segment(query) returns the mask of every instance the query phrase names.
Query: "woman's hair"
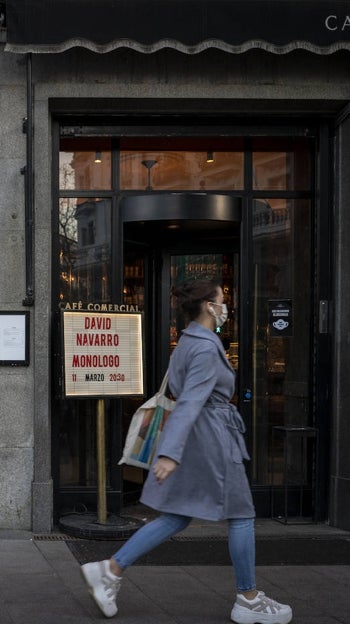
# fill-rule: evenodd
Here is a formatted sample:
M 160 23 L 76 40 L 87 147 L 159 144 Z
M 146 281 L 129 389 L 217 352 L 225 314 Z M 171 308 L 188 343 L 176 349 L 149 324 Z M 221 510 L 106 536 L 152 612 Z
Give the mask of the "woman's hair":
M 218 295 L 219 282 L 215 280 L 196 279 L 194 280 L 184 282 L 172 288 L 172 295 L 176 297 L 178 304 L 186 315 L 192 320 L 196 319 L 199 315 L 201 311 L 201 304 L 205 301 L 213 301 Z

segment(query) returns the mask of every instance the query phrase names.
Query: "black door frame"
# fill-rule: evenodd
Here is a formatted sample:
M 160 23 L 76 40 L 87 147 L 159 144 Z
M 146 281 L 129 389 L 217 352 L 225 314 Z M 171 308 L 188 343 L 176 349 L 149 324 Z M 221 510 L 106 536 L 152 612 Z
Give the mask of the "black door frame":
M 331 403 L 331 373 L 330 369 L 331 337 L 331 318 L 326 333 L 319 333 L 319 300 L 331 301 L 332 277 L 331 245 L 332 233 L 332 133 L 333 120 L 329 119 L 303 118 L 300 114 L 292 120 L 279 116 L 278 123 L 265 117 L 246 120 L 244 125 L 232 125 L 232 119 L 228 116 L 200 120 L 200 126 L 197 118 L 183 118 L 179 124 L 169 117 L 160 115 L 156 123 L 140 110 L 137 118 L 127 119 L 124 112 L 119 126 L 112 125 L 115 120 L 109 126 L 96 124 L 96 116 L 93 120 L 79 116 L 79 125 L 74 128 L 77 118 L 70 124 L 68 115 L 72 114 L 67 103 L 67 110 L 63 111 L 61 102 L 53 126 L 53 190 L 54 206 L 58 206 L 58 197 L 89 196 L 90 191 L 78 192 L 58 191 L 58 152 L 60 127 L 67 136 L 80 136 L 85 133 L 90 136 L 148 136 L 184 136 L 193 135 L 194 126 L 196 136 L 215 136 L 218 132 L 233 136 L 246 136 L 245 183 L 249 180 L 251 164 L 250 136 L 309 136 L 315 138 L 315 155 L 314 188 L 311 193 L 315 197 L 314 212 L 314 241 L 317 252 L 314 265 L 315 285 L 312 301 L 314 320 L 314 332 L 311 338 L 314 357 L 313 392 L 313 405 L 314 423 L 320 430 L 319 479 L 318 498 L 320 502 L 319 519 L 326 517 L 328 506 L 328 469 L 329 447 L 329 407 Z M 244 193 L 243 210 L 245 216 L 241 226 L 241 243 L 250 255 L 251 204 L 253 195 L 249 183 Z M 120 289 L 122 284 L 121 266 L 116 263 L 117 255 L 116 247 L 121 248 L 121 229 L 117 210 L 113 210 L 113 222 L 112 227 L 115 244 L 113 251 L 114 282 Z M 251 365 L 249 355 L 249 335 L 242 336 L 242 350 L 240 354 L 240 363 L 243 375 L 249 385 L 249 372 Z M 53 327 L 57 311 L 58 242 L 53 245 Z M 249 283 L 251 268 L 241 255 L 241 295 L 245 284 Z M 121 198 L 118 190 L 99 192 L 99 196 L 111 197 L 115 209 Z M 241 298 L 241 314 L 249 324 L 250 315 L 249 300 Z M 58 229 L 57 218 L 53 209 L 53 234 L 57 236 Z M 57 484 L 57 464 L 53 462 L 53 474 Z M 57 343 L 53 341 L 53 357 L 57 357 Z M 53 446 L 57 431 L 53 420 Z M 112 142 L 117 152 L 117 137 Z M 269 493 L 267 488 L 261 493 L 264 497 Z M 258 198 L 260 194 L 255 192 L 253 197 Z M 234 191 L 233 196 L 243 195 Z M 140 125 L 141 116 L 144 123 Z M 130 192 L 130 197 L 136 193 Z

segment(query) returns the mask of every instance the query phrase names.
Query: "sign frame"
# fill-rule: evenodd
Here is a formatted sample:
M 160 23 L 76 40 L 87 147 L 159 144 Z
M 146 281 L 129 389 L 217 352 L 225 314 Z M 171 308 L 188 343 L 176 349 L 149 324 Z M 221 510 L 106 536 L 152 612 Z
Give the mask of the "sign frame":
M 30 362 L 30 342 L 29 338 L 30 334 L 30 311 L 0 311 L 0 366 L 8 366 L 12 367 L 25 366 L 29 366 Z M 6 331 L 7 338 L 4 336 Z
M 145 376 L 144 371 L 145 367 L 144 330 L 144 317 L 143 312 L 108 312 L 80 310 L 75 311 L 69 310 L 61 310 L 62 344 L 62 351 L 63 395 L 65 399 L 114 398 L 145 397 Z M 114 362 L 118 362 L 119 367 L 120 356 L 116 353 L 119 345 L 119 334 L 107 331 L 111 329 L 116 330 L 118 324 L 117 319 L 123 322 L 130 320 L 133 324 L 137 335 L 134 339 L 137 353 L 135 357 L 140 368 L 135 382 L 130 382 L 133 388 L 123 391 L 124 373 L 113 368 Z M 88 338 L 93 336 L 110 335 L 110 344 L 104 346 L 104 351 L 96 351 L 96 345 L 85 347 L 91 351 L 88 357 L 75 355 L 72 363 L 72 353 L 73 345 L 69 342 L 69 338 L 79 335 L 79 330 L 85 331 Z M 84 358 L 83 363 L 93 361 L 91 373 L 91 366 L 81 366 L 83 375 L 90 375 L 91 379 L 86 381 L 73 377 L 72 367 L 74 362 L 79 362 L 79 357 Z M 100 327 L 92 327 L 88 323 L 99 318 Z M 83 326 L 79 326 L 78 322 L 82 316 L 85 320 L 85 324 L 89 325 L 87 329 Z M 127 339 L 127 332 L 123 332 L 122 338 L 123 344 Z M 98 372 L 100 363 L 104 367 L 102 372 Z M 72 324 L 68 330 L 68 322 Z M 79 389 L 83 383 L 84 389 Z M 131 360 L 127 362 L 131 367 Z M 112 365 L 108 366 L 111 360 Z

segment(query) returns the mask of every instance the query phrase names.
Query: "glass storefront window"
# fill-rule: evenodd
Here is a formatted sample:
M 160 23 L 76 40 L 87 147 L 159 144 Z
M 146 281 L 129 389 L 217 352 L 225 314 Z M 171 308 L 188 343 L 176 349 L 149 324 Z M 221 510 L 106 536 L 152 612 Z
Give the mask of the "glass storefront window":
M 243 376 L 247 367 L 252 377 L 252 400 L 240 405 L 248 426 L 252 485 L 259 486 L 271 485 L 272 431 L 274 426 L 305 426 L 311 424 L 310 375 L 312 320 L 311 310 L 313 262 L 312 255 L 312 142 L 307 137 L 217 137 L 153 137 L 112 139 L 108 138 L 62 137 L 60 142 L 59 175 L 60 188 L 58 238 L 59 267 L 57 304 L 81 302 L 83 310 L 87 303 L 114 303 L 119 277 L 119 266 L 112 271 L 111 248 L 124 269 L 121 300 L 145 312 L 148 358 L 147 364 L 152 371 L 159 369 L 158 347 L 152 333 L 154 322 L 165 323 L 165 340 L 170 337 L 170 350 L 175 347 L 184 322 L 170 304 L 170 315 L 160 319 L 159 298 L 169 296 L 168 286 L 179 280 L 204 274 L 220 277 L 229 310 L 229 318 L 221 334 L 227 356 L 235 370 Z M 119 196 L 134 192 L 183 191 L 232 193 L 246 198 L 243 210 L 252 208 L 252 245 L 247 245 L 248 238 L 239 240 L 238 225 L 234 240 L 228 234 L 211 246 L 215 233 L 208 222 L 205 243 L 202 250 L 194 235 L 195 245 L 186 246 L 181 233 L 159 239 L 151 229 L 145 228 L 140 239 L 134 237 L 131 225 L 125 237 L 123 254 L 116 247 L 121 241 L 112 239 L 112 204 L 116 210 L 114 223 L 118 222 Z M 95 400 L 60 400 L 56 403 L 59 438 L 59 487 L 94 487 L 96 483 Z M 240 254 L 247 274 L 252 274 L 251 289 L 246 297 L 252 303 L 247 318 L 238 319 Z M 128 467 L 123 469 L 127 489 L 138 491 L 143 479 L 141 472 Z M 138 399 L 123 399 L 122 432 L 123 436 Z M 275 448 L 274 485 L 283 484 L 281 447 Z M 283 330 L 283 322 L 273 326 L 273 313 L 282 307 L 290 328 Z M 166 271 L 166 291 L 159 294 L 159 276 L 160 266 Z M 106 428 L 112 439 L 113 412 L 111 400 Z M 239 343 L 243 329 L 248 330 L 250 338 Z M 109 467 L 115 449 L 107 448 Z M 254 321 L 245 326 L 250 313 Z M 156 383 L 153 372 L 148 383 Z
M 59 167 L 59 183 L 60 189 L 65 191 L 84 190 L 107 190 L 111 189 L 111 143 L 110 139 L 90 139 L 62 138 L 60 142 Z
M 253 446 L 252 453 L 253 483 L 261 485 L 270 483 L 272 427 L 289 425 L 302 427 L 309 425 L 309 376 L 311 320 L 310 305 L 311 277 L 311 207 L 309 200 L 267 199 L 255 201 L 253 209 L 253 356 L 254 393 L 252 409 L 253 425 Z M 281 474 L 274 477 L 274 483 L 282 482 L 282 447 L 279 451 Z
M 110 301 L 111 231 L 111 199 L 97 198 L 61 198 L 59 206 L 59 223 L 60 301 L 91 302 L 101 303 Z
M 253 141 L 253 190 L 274 190 L 285 191 L 310 190 L 310 174 L 311 160 L 310 143 L 308 139 L 299 138 L 283 139 L 277 139 L 255 138 Z
M 126 190 L 151 190 L 155 191 L 170 190 L 178 191 L 189 190 L 207 191 L 214 190 L 232 190 L 243 189 L 244 183 L 244 153 L 241 140 L 233 139 L 219 140 L 187 139 L 180 141 L 176 139 L 157 139 L 152 138 L 145 140 L 125 140 L 121 141 L 120 162 L 120 188 Z
M 78 303 L 85 309 L 88 302 L 103 303 L 110 301 L 111 247 L 111 200 L 104 198 L 87 198 L 61 198 L 59 204 L 59 227 L 60 303 L 63 307 L 67 304 Z M 92 400 L 61 400 L 59 428 L 60 444 L 60 486 L 91 486 L 96 484 L 96 401 Z

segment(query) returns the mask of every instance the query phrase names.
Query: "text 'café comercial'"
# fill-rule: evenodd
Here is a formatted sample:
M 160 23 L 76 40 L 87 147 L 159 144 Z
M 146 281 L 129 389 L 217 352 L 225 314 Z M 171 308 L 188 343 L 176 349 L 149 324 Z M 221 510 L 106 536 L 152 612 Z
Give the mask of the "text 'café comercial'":
M 2 269 L 0 296 L 1 472 L 0 527 L 49 532 L 77 509 L 95 514 L 101 494 L 100 469 L 105 469 L 104 492 L 108 513 L 118 516 L 139 500 L 146 474 L 141 468 L 119 464 L 130 421 L 137 408 L 158 389 L 186 322 L 171 295 L 172 287 L 183 280 L 206 278 L 220 281 L 229 313 L 220 335 L 228 360 L 236 372 L 237 386 L 233 399 L 244 419 L 250 458 L 247 468 L 258 517 L 301 522 L 322 522 L 350 531 L 350 393 L 349 378 L 350 294 L 349 207 L 350 127 L 350 6 L 346 1 L 234 0 L 50 0 L 8 0 L 0 2 L 0 130 L 1 136 L 0 257 Z M 104 418 L 105 439 L 101 445 L 100 413 Z
M 76 310 L 80 311 L 84 310 L 100 312 L 138 312 L 139 310 L 138 305 L 126 304 L 104 303 L 96 303 L 90 302 L 85 304 L 81 301 L 77 302 L 65 302 L 60 305 L 60 309 L 71 310 Z

